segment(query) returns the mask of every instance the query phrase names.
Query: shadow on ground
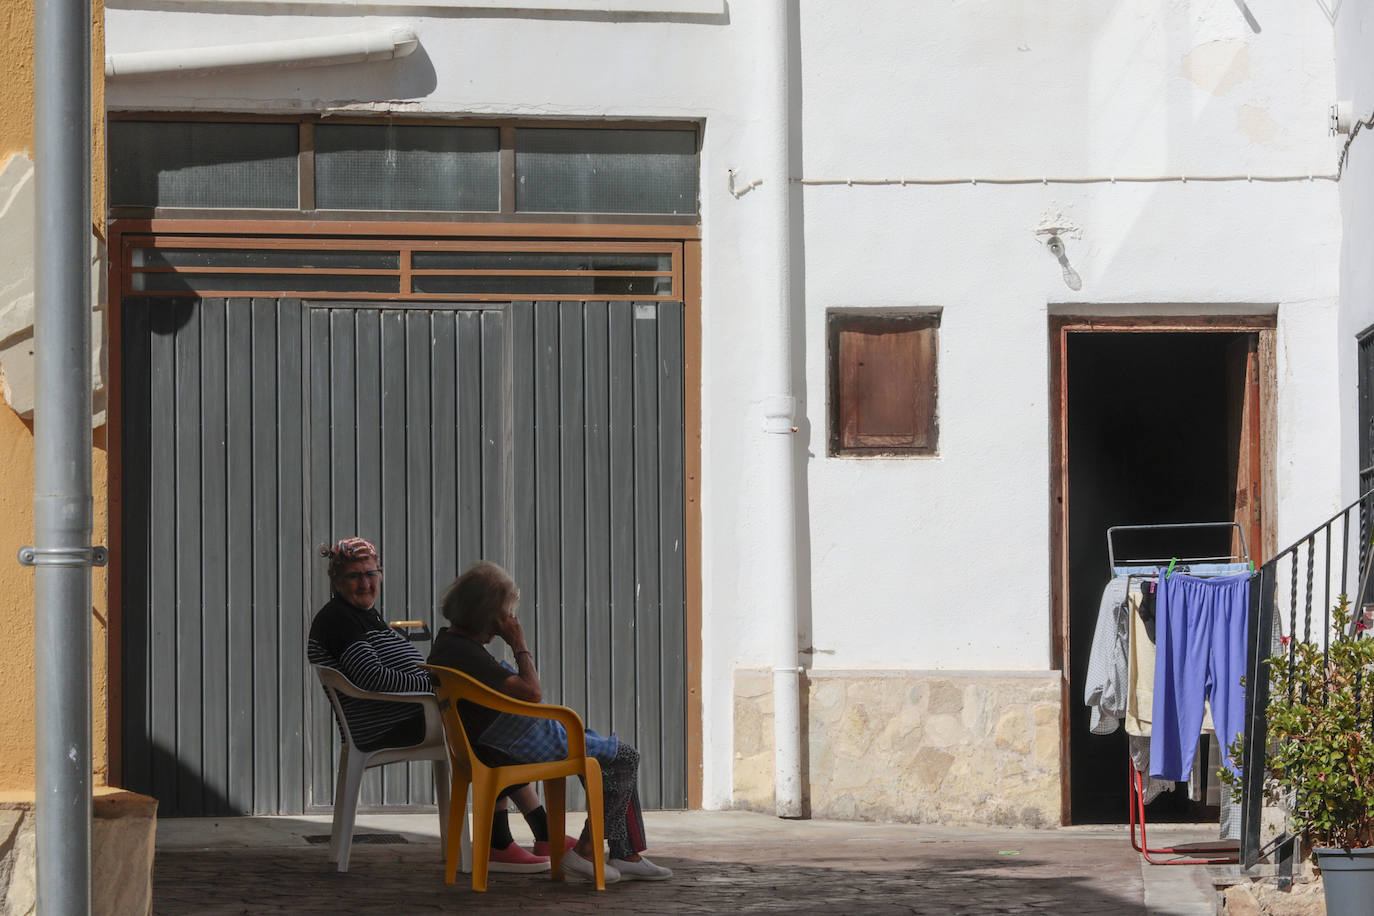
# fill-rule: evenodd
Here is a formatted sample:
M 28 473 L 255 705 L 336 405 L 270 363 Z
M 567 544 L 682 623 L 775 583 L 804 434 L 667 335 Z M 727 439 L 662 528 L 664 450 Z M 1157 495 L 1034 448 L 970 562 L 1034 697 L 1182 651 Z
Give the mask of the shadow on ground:
M 553 882 L 548 875 L 492 875 L 487 894 L 473 893 L 467 875 L 451 886 L 445 885 L 436 843 L 395 846 L 354 845 L 350 873 L 340 874 L 330 869 L 325 848 L 178 850 L 158 852 L 154 878 L 154 911 L 161 914 L 199 913 L 398 914 L 484 910 L 572 913 L 611 911 L 634 913 L 886 913 L 955 914 L 1069 913 L 1075 916 L 1144 914 L 1138 870 L 1089 856 L 1079 862 L 1051 861 L 985 847 L 972 848 L 933 844 L 912 854 L 865 860 L 813 859 L 803 862 L 798 854 L 770 864 L 709 861 L 705 858 L 659 856 L 654 859 L 675 869 L 674 879 L 664 883 L 625 882 L 600 893 L 584 882 Z

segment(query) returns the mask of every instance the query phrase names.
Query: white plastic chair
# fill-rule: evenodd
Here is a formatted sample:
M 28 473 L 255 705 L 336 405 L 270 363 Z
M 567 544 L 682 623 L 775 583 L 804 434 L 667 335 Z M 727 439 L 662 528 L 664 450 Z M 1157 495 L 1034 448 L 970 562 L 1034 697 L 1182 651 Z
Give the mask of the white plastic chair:
M 343 737 L 336 784 L 330 845 L 330 857 L 337 862 L 339 873 L 348 870 L 356 811 L 362 778 L 366 769 L 394 762 L 426 760 L 433 761 L 433 775 L 440 825 L 441 852 L 447 857 L 450 782 L 448 758 L 443 722 L 435 696 L 428 692 L 374 692 L 359 688 L 337 669 L 319 665 L 312 666 L 331 703 Z M 421 744 L 402 748 L 359 749 L 354 742 L 339 699 L 340 694 L 361 699 L 419 704 L 424 710 L 425 734 Z M 470 839 L 466 822 L 463 817 L 461 844 L 464 862 L 470 861 Z

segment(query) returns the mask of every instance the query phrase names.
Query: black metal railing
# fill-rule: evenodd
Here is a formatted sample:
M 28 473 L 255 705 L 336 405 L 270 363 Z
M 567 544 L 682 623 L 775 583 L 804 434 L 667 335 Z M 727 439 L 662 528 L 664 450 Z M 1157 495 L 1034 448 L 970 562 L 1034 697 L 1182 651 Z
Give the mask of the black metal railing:
M 1261 831 L 1265 789 L 1264 772 L 1269 748 L 1266 712 L 1269 700 L 1270 660 L 1283 649 L 1275 622 L 1285 620 L 1287 663 L 1293 664 L 1298 643 L 1320 640 L 1324 648 L 1329 644 L 1332 607 L 1341 595 L 1349 595 L 1357 609 L 1366 599 L 1356 599 L 1356 590 L 1367 591 L 1370 559 L 1369 524 L 1374 515 L 1374 488 L 1336 515 L 1260 566 L 1251 587 L 1245 690 L 1246 697 L 1241 796 L 1241 864 L 1248 869 L 1263 860 L 1276 861 L 1281 875 L 1291 874 L 1296 838 L 1284 828 L 1268 843 L 1262 843 Z M 1310 702 L 1325 703 L 1324 697 L 1312 697 Z

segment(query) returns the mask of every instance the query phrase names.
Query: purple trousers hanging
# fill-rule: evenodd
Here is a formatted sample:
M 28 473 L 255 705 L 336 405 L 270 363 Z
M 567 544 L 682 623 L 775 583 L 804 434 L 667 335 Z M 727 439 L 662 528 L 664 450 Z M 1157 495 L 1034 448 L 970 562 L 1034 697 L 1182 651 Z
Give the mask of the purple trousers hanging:
M 1250 573 L 1211 578 L 1200 578 L 1178 573 L 1167 576 L 1160 570 L 1156 607 L 1156 648 L 1153 714 L 1150 742 L 1150 776 L 1180 782 L 1188 780 L 1204 716 L 1204 698 L 1210 702 L 1213 722 L 1222 750 L 1223 764 L 1234 773 L 1236 768 L 1228 749 L 1243 727 L 1244 696 L 1241 682 L 1245 673 Z

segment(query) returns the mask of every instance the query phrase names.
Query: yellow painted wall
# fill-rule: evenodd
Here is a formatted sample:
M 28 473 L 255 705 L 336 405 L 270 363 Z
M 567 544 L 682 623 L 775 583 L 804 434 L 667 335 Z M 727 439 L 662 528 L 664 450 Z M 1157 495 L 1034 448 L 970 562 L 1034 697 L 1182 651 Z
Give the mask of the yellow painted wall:
M 5 701 L 0 704 L 0 790 L 31 789 L 34 785 L 34 718 L 33 572 L 16 564 L 17 548 L 33 542 L 33 438 L 31 428 L 0 401 L 0 630 L 12 638 L 0 658 L 0 684 L 5 685 Z M 0 146 L 0 165 L 17 153 L 33 158 L 33 5 L 23 0 L 0 2 Z M 92 582 L 93 698 L 93 755 L 97 783 L 104 782 L 107 771 L 106 577 L 103 570 L 96 570 Z M 92 223 L 103 238 L 105 221 L 103 60 L 104 56 L 103 0 L 93 0 L 93 154 Z M 104 429 L 93 436 L 94 543 L 106 544 L 108 487 Z

